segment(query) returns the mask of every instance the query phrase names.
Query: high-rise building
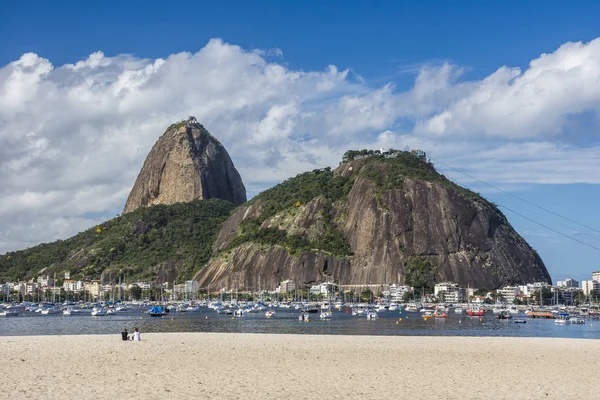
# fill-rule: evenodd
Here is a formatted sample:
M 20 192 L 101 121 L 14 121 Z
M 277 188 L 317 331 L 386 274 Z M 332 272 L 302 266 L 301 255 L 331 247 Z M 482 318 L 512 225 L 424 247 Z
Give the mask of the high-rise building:
M 571 288 L 575 288 L 579 287 L 579 282 L 571 278 L 567 278 L 566 280 L 562 281 L 557 281 L 557 285 L 558 287 Z
M 581 282 L 581 287 L 585 295 L 589 295 L 592 290 L 596 291 L 600 291 L 600 282 L 593 280 L 585 280 Z

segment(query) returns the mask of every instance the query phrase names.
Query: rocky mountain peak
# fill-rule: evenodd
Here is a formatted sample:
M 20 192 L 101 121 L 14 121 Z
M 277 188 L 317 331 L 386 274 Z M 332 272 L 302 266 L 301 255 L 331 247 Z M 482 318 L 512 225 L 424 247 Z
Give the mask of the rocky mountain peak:
M 246 201 L 246 191 L 241 178 L 226 150 L 220 142 L 214 137 L 192 116 L 187 119 L 169 126 L 153 147 L 147 157 L 127 200 L 123 213 L 127 213 L 143 207 L 159 204 L 171 204 L 201 199 L 219 198 L 239 205 Z

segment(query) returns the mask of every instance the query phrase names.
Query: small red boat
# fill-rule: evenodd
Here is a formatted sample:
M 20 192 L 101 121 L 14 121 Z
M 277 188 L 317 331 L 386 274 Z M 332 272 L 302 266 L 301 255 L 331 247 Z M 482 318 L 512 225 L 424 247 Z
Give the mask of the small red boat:
M 472 307 L 468 309 L 467 308 L 466 314 L 469 316 L 474 316 L 481 317 L 484 315 L 484 311 L 482 308 L 478 307 Z

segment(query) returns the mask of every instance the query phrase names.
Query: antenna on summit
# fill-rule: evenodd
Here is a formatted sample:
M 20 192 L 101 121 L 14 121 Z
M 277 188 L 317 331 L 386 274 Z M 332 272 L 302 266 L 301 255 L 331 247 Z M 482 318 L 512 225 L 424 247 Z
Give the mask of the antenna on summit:
M 197 122 L 196 118 L 193 116 L 189 116 L 187 122 L 190 124 L 196 124 Z

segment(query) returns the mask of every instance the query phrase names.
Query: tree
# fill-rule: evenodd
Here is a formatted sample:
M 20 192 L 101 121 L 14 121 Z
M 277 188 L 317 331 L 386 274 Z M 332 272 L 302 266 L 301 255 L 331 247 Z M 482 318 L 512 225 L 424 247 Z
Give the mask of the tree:
M 414 293 L 410 291 L 405 293 L 404 293 L 403 297 L 403 301 L 406 302 L 408 302 L 414 300 Z
M 133 299 L 136 300 L 140 300 L 142 292 L 142 289 L 137 285 L 133 285 L 130 290 L 130 294 Z
M 496 302 L 501 302 L 506 299 L 504 297 L 502 294 L 498 292 L 491 292 L 490 295 L 491 299 L 495 301 Z
M 360 300 L 363 302 L 369 302 L 372 300 L 373 296 L 372 290 L 368 289 L 361 292 L 360 296 Z
M 542 297 L 543 302 L 540 302 L 540 290 L 536 289 L 533 294 L 534 299 L 538 304 L 543 305 L 550 302 L 546 300 L 548 300 L 553 298 L 553 294 L 550 288 L 545 287 L 541 289 Z
M 432 265 L 430 261 L 422 257 L 409 257 L 406 261 L 406 271 L 405 284 L 417 288 L 425 288 L 429 289 L 433 286 L 436 274 L 436 268 Z
M 577 291 L 575 295 L 575 299 L 574 299 L 577 305 L 580 305 L 584 303 L 586 299 L 587 296 L 582 292 L 584 291 Z
M 443 302 L 445 302 L 445 298 L 446 292 L 444 291 L 439 291 L 438 294 L 438 298 L 439 302 L 445 303 Z

